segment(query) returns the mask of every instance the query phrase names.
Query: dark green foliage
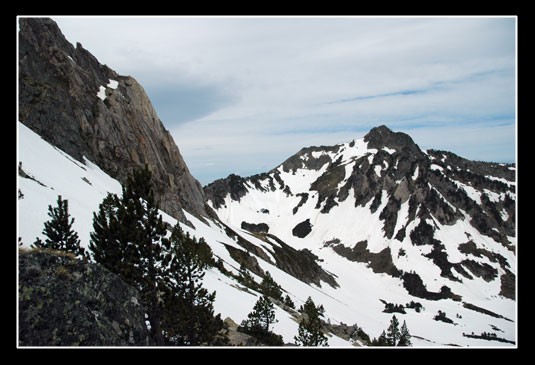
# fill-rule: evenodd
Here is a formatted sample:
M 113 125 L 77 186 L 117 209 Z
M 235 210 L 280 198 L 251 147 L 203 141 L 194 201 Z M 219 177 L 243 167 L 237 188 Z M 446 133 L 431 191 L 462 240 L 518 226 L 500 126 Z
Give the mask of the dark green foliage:
M 387 336 L 388 342 L 390 346 L 396 346 L 399 341 L 401 334 L 399 328 L 399 322 L 395 315 L 393 315 L 389 326 L 387 330 Z
M 423 307 L 421 303 L 417 302 L 415 302 L 411 300 L 411 302 L 407 304 L 406 305 L 407 308 L 411 308 L 415 309 L 416 312 L 419 313 L 421 312 Z
M 408 329 L 405 320 L 400 330 L 399 325 L 399 321 L 394 314 L 387 330 L 382 332 L 382 333 L 378 339 L 374 339 L 371 343 L 372 346 L 410 346 L 411 344 L 410 338 L 411 336 Z
M 167 231 L 167 224 L 163 222 L 155 201 L 150 172 L 146 164 L 144 169 L 135 170 L 128 177 L 120 198 L 113 194 L 109 194 L 100 205 L 98 213 L 94 215 L 93 224 L 94 232 L 90 234 L 91 239 L 89 247 L 95 260 L 111 271 L 120 275 L 126 282 L 139 290 L 146 310 L 151 327 L 151 333 L 158 345 L 164 345 L 164 339 L 160 328 L 162 309 L 159 299 L 160 291 L 165 285 L 165 273 L 162 268 L 170 242 L 165 238 Z
M 277 284 L 274 280 L 269 272 L 266 272 L 266 273 L 262 282 L 260 285 L 260 291 L 266 296 L 273 298 L 273 299 L 282 300 L 282 291 L 280 285 Z
M 383 312 L 388 313 L 392 313 L 396 312 L 404 314 L 406 313 L 404 308 L 403 305 L 390 303 L 386 303 Z
M 411 335 L 410 334 L 407 327 L 406 322 L 404 321 L 400 331 L 400 337 L 397 346 L 409 346 L 412 344 L 410 340 Z
M 253 308 L 253 311 L 248 314 L 248 319 L 243 321 L 238 328 L 239 331 L 251 335 L 257 339 L 257 344 L 261 344 L 273 346 L 283 346 L 283 341 L 281 336 L 275 334 L 269 330 L 269 326 L 277 322 L 275 318 L 274 307 L 267 296 L 264 295 L 258 299 Z
M 122 250 L 127 247 L 124 245 L 120 245 L 118 241 L 118 236 L 120 227 L 117 215 L 117 211 L 120 203 L 118 197 L 114 194 L 109 193 L 100 205 L 98 213 L 93 213 L 93 232 L 90 233 L 90 241 L 89 248 L 93 255 L 94 260 L 111 270 L 115 272 L 123 272 L 120 268 L 122 264 L 122 257 L 124 257 Z
M 260 290 L 259 285 L 255 282 L 253 277 L 252 276 L 242 263 L 240 267 L 238 276 L 236 277 L 239 282 L 249 288 L 256 290 Z
M 165 314 L 162 320 L 162 328 L 166 335 L 167 339 L 171 344 L 195 346 L 206 345 L 221 345 L 225 343 L 224 338 L 218 334 L 223 328 L 223 323 L 219 314 L 214 317 L 213 303 L 215 299 L 215 292 L 209 293 L 202 285 L 202 279 L 205 275 L 205 271 L 213 260 L 211 249 L 203 239 L 198 240 L 183 232 L 178 223 L 173 228 L 170 239 L 171 248 L 169 258 L 169 277 L 165 299 Z
M 286 295 L 284 298 L 283 304 L 290 308 L 295 309 L 295 305 L 294 303 L 289 296 L 290 295 Z
M 303 317 L 299 324 L 298 335 L 294 337 L 296 344 L 306 346 L 327 346 L 327 337 L 322 333 L 321 328 L 322 327 L 321 318 L 323 316 L 324 310 L 322 305 L 317 307 L 309 296 L 304 305 L 300 307 L 299 311 L 302 313 Z
M 207 267 L 216 265 L 211 249 L 202 238 L 198 240 L 183 233 L 178 223 L 172 230 L 170 238 L 166 238 L 168 226 L 163 220 L 155 200 L 150 171 L 146 165 L 144 169 L 136 170 L 128 177 L 120 198 L 113 194 L 109 194 L 100 205 L 98 213 L 94 214 L 93 223 L 94 232 L 90 233 L 91 241 L 89 246 L 95 261 L 122 277 L 126 282 L 139 290 L 149 321 L 152 335 L 157 345 L 202 345 L 225 344 L 225 338 L 219 334 L 224 325 L 219 315 L 214 317 L 213 303 L 216 295 L 201 287 L 201 282 Z
M 389 342 L 388 342 L 386 333 L 383 329 L 383 331 L 379 337 L 380 338 L 375 339 L 371 342 L 371 346 L 389 346 Z
M 473 331 L 471 334 L 462 333 L 464 334 L 461 334 L 465 337 L 471 338 L 480 339 L 491 341 L 495 341 L 513 344 L 517 344 L 513 341 L 498 337 L 495 333 L 490 333 L 484 332 L 479 335 L 475 335 Z
M 446 313 L 441 311 L 442 310 L 438 310 L 438 314 L 433 317 L 434 320 L 439 321 L 443 321 L 443 322 L 452 324 L 454 323 L 453 320 L 452 320 L 446 316 Z
M 41 239 L 37 238 L 33 245 L 33 246 L 37 248 L 57 250 L 68 252 L 82 258 L 87 258 L 84 248 L 80 246 L 80 241 L 77 233 L 71 228 L 74 222 L 74 218 L 69 219 L 68 204 L 68 200 L 63 200 L 60 194 L 57 200 L 57 207 L 53 208 L 50 204 L 48 208 L 48 214 L 51 219 L 44 224 L 43 234 L 47 236 L 44 243 Z

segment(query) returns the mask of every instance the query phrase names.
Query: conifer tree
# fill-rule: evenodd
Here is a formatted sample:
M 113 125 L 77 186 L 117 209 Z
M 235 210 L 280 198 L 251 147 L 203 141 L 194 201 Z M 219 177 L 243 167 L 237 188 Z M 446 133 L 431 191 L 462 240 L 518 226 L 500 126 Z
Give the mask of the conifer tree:
M 283 304 L 292 309 L 296 308 L 295 307 L 295 305 L 291 298 L 290 298 L 288 294 L 284 297 L 284 299 Z
M 237 329 L 251 335 L 256 338 L 261 343 L 269 345 L 282 345 L 283 343 L 282 337 L 273 333 L 269 329 L 270 325 L 276 323 L 274 308 L 268 297 L 265 294 L 258 299 L 253 308 L 253 311 L 248 314 L 248 319 L 243 321 Z
M 68 200 L 63 200 L 61 195 L 58 195 L 57 203 L 57 207 L 48 206 L 48 214 L 51 219 L 44 224 L 43 234 L 47 236 L 44 243 L 41 239 L 37 238 L 33 245 L 34 247 L 64 251 L 71 253 L 78 257 L 86 258 L 85 249 L 80 246 L 80 240 L 77 233 L 72 228 L 75 219 L 70 217 L 68 210 Z
M 118 273 L 122 272 L 121 266 L 124 255 L 122 251 L 126 247 L 120 244 L 118 232 L 120 228 L 117 213 L 118 207 L 120 203 L 118 197 L 114 194 L 108 193 L 104 200 L 99 206 L 98 213 L 93 213 L 93 232 L 90 232 L 90 238 L 89 249 L 92 253 L 94 260 L 113 272 Z
M 404 321 L 400 331 L 400 338 L 398 344 L 398 346 L 411 346 L 412 342 L 411 344 L 410 338 L 411 336 L 408 330 L 406 323 L 406 321 Z
M 374 339 L 372 342 L 372 345 L 375 346 L 387 346 L 389 345 L 387 337 L 385 330 L 384 329 L 378 339 Z
M 262 283 L 260 285 L 260 289 L 263 294 L 272 298 L 280 300 L 282 299 L 282 292 L 281 288 L 274 280 L 269 272 L 266 272 L 263 279 Z
M 93 228 L 90 246 L 94 259 L 110 270 L 120 275 L 126 282 L 139 290 L 147 313 L 152 335 L 158 345 L 164 345 L 164 338 L 161 331 L 161 318 L 163 309 L 159 297 L 165 289 L 165 275 L 163 263 L 166 252 L 169 248 L 169 243 L 165 236 L 167 231 L 167 227 L 158 211 L 158 206 L 155 201 L 151 179 L 151 174 L 146 164 L 144 169 L 136 169 L 128 177 L 122 189 L 122 196 L 108 195 L 99 208 L 99 213 L 94 215 Z
M 399 326 L 399 322 L 395 315 L 393 315 L 389 326 L 387 330 L 387 339 L 390 346 L 396 346 L 399 340 L 400 336 Z
M 323 317 L 324 309 L 322 305 L 316 307 L 311 297 L 308 297 L 307 301 L 301 306 L 299 311 L 303 314 L 303 319 L 299 322 L 298 335 L 294 337 L 298 345 L 309 346 L 327 346 L 327 337 L 321 332 L 321 321 L 320 317 Z
M 185 235 L 178 223 L 173 227 L 170 239 L 169 271 L 170 275 L 167 294 L 165 298 L 165 315 L 162 322 L 162 329 L 166 332 L 168 340 L 174 345 L 220 345 L 225 343 L 224 338 L 219 333 L 224 326 L 219 314 L 214 317 L 213 303 L 215 299 L 215 292 L 209 293 L 202 285 L 202 279 L 209 264 L 213 261 L 211 250 L 202 238 L 198 241 L 187 233 Z

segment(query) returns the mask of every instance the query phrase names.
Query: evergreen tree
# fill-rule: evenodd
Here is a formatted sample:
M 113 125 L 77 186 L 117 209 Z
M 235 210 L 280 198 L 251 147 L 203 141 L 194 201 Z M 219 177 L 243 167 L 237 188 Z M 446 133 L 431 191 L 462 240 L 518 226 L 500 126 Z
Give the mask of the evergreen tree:
M 387 330 L 387 340 L 389 345 L 392 346 L 396 346 L 399 340 L 400 336 L 399 326 L 399 322 L 395 315 L 394 314 L 391 320 L 390 325 Z
M 237 329 L 253 336 L 261 343 L 268 345 L 283 345 L 282 337 L 269 331 L 269 326 L 277 322 L 275 318 L 274 308 L 267 295 L 262 295 L 255 304 L 252 312 L 248 314 L 248 319 L 243 321 Z
M 108 195 L 99 208 L 99 213 L 95 214 L 93 223 L 94 231 L 91 235 L 90 248 L 95 260 L 111 271 L 120 275 L 126 282 L 139 290 L 147 313 L 152 335 L 158 345 L 164 345 L 164 338 L 161 331 L 161 318 L 163 309 L 159 297 L 165 289 L 165 275 L 163 263 L 166 252 L 169 248 L 169 242 L 165 237 L 167 225 L 163 222 L 154 197 L 151 175 L 147 165 L 142 169 L 135 169 L 123 186 L 121 199 L 114 195 Z
M 171 247 L 169 261 L 170 280 L 168 285 L 169 289 L 165 298 L 166 313 L 162 322 L 162 327 L 171 343 L 177 345 L 219 345 L 224 344 L 224 338 L 218 334 L 224 326 L 219 314 L 214 317 L 213 303 L 215 299 L 215 292 L 209 293 L 202 285 L 202 279 L 205 274 L 205 270 L 213 260 L 211 250 L 207 244 L 202 239 L 198 241 L 183 232 L 178 223 L 173 228 L 170 239 Z
M 284 299 L 283 304 L 290 308 L 294 309 L 295 308 L 295 304 L 294 303 L 291 299 L 288 294 L 287 294 Z
M 80 246 L 80 241 L 77 233 L 72 228 L 75 219 L 73 218 L 69 220 L 68 204 L 68 200 L 63 200 L 60 194 L 57 200 L 57 207 L 48 206 L 48 214 L 51 219 L 44 224 L 43 234 L 47 236 L 44 243 L 41 239 L 37 238 L 33 245 L 33 247 L 63 251 L 71 253 L 78 257 L 86 258 L 85 249 Z
M 257 289 L 259 285 L 255 282 L 253 277 L 252 276 L 242 263 L 240 266 L 238 277 L 238 281 L 247 287 L 251 288 L 252 289 Z
M 404 321 L 400 331 L 400 338 L 398 344 L 398 346 L 409 346 L 412 344 L 410 340 L 411 335 L 410 334 L 407 327 L 406 322 L 407 321 Z
M 386 333 L 384 329 L 378 339 L 374 339 L 372 342 L 372 346 L 389 346 L 389 344 Z
M 121 273 L 122 258 L 125 256 L 122 251 L 126 247 L 119 242 L 119 223 L 117 213 L 118 207 L 120 204 L 118 197 L 114 194 L 108 193 L 103 202 L 99 205 L 99 209 L 98 213 L 93 213 L 93 232 L 90 232 L 90 238 L 89 249 L 92 253 L 94 260 L 115 273 Z
M 282 299 L 282 292 L 281 288 L 274 280 L 269 272 L 266 272 L 266 273 L 261 284 L 260 285 L 260 289 L 263 294 L 270 297 L 280 300 Z
M 308 298 L 304 305 L 299 308 L 304 318 L 300 321 L 298 331 L 298 336 L 293 337 L 298 345 L 309 346 L 327 346 L 327 338 L 321 331 L 321 317 L 323 316 L 324 310 L 323 306 L 316 307 L 316 306 L 310 296 Z

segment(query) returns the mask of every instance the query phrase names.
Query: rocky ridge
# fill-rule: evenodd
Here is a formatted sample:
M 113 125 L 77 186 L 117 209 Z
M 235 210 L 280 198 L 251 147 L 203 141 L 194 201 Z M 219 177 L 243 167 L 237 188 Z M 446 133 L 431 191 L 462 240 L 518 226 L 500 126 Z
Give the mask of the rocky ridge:
M 245 178 L 234 175 L 214 182 L 204 188 L 207 200 L 225 222 L 244 227 L 262 227 L 263 231 L 295 245 L 321 245 L 352 261 L 365 262 L 375 272 L 402 278 L 405 286 L 411 294 L 421 298 L 460 298 L 445 285 L 439 292 L 427 290 L 418 273 L 395 266 L 405 257 L 406 267 L 411 260 L 406 253 L 406 244 L 421 248 L 419 254 L 439 268 L 441 277 L 453 281 L 460 282 L 478 277 L 490 282 L 499 278 L 501 285 L 500 295 L 514 300 L 514 273 L 503 249 L 492 245 L 497 244 L 514 255 L 516 182 L 514 165 L 471 161 L 445 151 L 421 150 L 407 134 L 394 132 L 385 126 L 374 128 L 362 138 L 338 145 L 304 148 L 271 171 Z M 461 237 L 441 234 L 440 229 L 454 226 L 465 233 Z M 459 252 L 462 256 L 452 259 L 452 252 Z M 486 238 L 476 244 L 475 235 Z M 364 219 L 370 227 L 358 225 Z M 485 264 L 478 258 L 488 258 Z
M 143 88 L 133 77 L 120 75 L 105 65 L 100 64 L 96 58 L 79 43 L 75 47 L 67 41 L 54 21 L 47 18 L 19 18 L 19 120 L 52 144 L 83 163 L 85 158 L 96 164 L 111 176 L 123 183 L 133 167 L 141 167 L 146 163 L 152 172 L 161 209 L 176 218 L 185 219 L 182 208 L 199 217 L 208 216 L 213 213 L 205 206 L 202 188 L 198 181 L 192 176 L 171 135 L 161 122 Z

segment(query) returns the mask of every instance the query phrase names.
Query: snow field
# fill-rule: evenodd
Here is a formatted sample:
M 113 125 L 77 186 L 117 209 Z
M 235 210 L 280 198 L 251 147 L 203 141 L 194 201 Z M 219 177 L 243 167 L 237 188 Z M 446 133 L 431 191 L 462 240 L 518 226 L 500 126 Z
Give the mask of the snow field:
M 516 322 L 516 303 L 498 296 L 500 280 L 487 284 L 483 279 L 463 280 L 463 284 L 452 282 L 441 277 L 429 259 L 423 257 L 430 250 L 408 244 L 407 234 L 403 242 L 385 239 L 382 235 L 382 224 L 375 224 L 388 197 L 383 196 L 381 207 L 372 215 L 368 206 L 355 208 L 350 198 L 334 207 L 328 215 L 307 216 L 314 211 L 318 196 L 311 195 L 294 217 L 292 210 L 300 201 L 299 197 L 287 197 L 283 192 L 262 192 L 252 189 L 239 204 L 226 200 L 227 207 L 218 211 L 220 218 L 245 239 L 260 247 L 271 257 L 269 244 L 239 229 L 242 220 L 252 223 L 268 223 L 271 232 L 296 249 L 308 248 L 322 260 L 320 264 L 326 271 L 335 275 L 339 288 L 333 288 L 323 282 L 321 287 L 305 284 L 258 257 L 258 262 L 264 271 L 268 271 L 295 303 L 297 309 L 310 295 L 316 304 L 325 306 L 325 320 L 333 323 L 358 324 L 372 339 L 378 337 L 388 327 L 392 314 L 382 312 L 384 305 L 380 300 L 403 305 L 411 300 L 422 303 L 425 310 L 418 314 L 412 309 L 406 309 L 407 314 L 395 313 L 401 324 L 405 320 L 411 333 L 414 346 L 442 346 L 450 344 L 465 346 L 511 346 L 507 344 L 463 337 L 462 333 L 496 332 L 498 336 L 512 340 L 516 339 L 516 323 L 488 316 L 462 307 L 462 303 L 450 300 L 432 301 L 410 297 L 399 279 L 383 274 L 375 274 L 366 264 L 349 261 L 322 244 L 336 237 L 347 247 L 352 247 L 360 240 L 367 239 L 370 251 L 378 252 L 387 246 L 391 247 L 394 263 L 400 270 L 409 271 L 416 266 L 429 291 L 438 291 L 442 285 L 447 285 L 467 302 L 503 315 Z M 22 162 L 22 169 L 45 186 L 32 180 L 19 177 L 17 189 L 25 196 L 18 199 L 18 233 L 25 247 L 30 247 L 37 237 L 42 237 L 43 223 L 48 220 L 48 205 L 55 206 L 58 194 L 69 201 L 69 213 L 75 218 L 74 229 L 78 232 L 82 246 L 87 247 L 92 226 L 93 214 L 108 192 L 121 194 L 121 185 L 86 159 L 82 164 L 49 144 L 19 122 L 18 161 Z M 259 294 L 253 291 L 245 292 L 239 283 L 225 276 L 215 269 L 206 270 L 204 285 L 210 292 L 216 290 L 215 311 L 239 324 L 251 312 Z M 218 226 L 210 221 L 207 225 L 185 211 L 194 228 L 181 224 L 183 230 L 198 238 L 203 237 L 212 249 L 214 255 L 222 259 L 227 270 L 238 273 L 239 265 L 230 255 L 223 243 L 244 250 Z M 436 236 L 447 246 L 448 259 L 453 263 L 464 257 L 457 249 L 459 243 L 468 242 L 466 231 L 479 248 L 496 247 L 496 243 L 481 235 L 464 220 L 450 226 L 441 226 Z M 274 333 L 282 335 L 285 342 L 293 342 L 298 326 L 290 314 L 277 307 Z M 295 174 L 285 173 L 280 175 L 294 194 L 308 190 L 309 184 L 317 173 L 298 170 Z M 314 226 L 313 232 L 303 240 L 295 237 L 290 233 L 294 226 L 308 218 Z M 357 140 L 352 148 L 348 146 L 340 152 L 344 157 L 370 150 Z M 457 324 L 453 325 L 432 320 L 440 308 Z M 351 346 L 349 342 L 333 336 L 329 338 L 330 346 L 342 347 Z M 396 230 L 406 223 L 408 207 L 402 206 Z M 485 257 L 469 257 L 475 261 L 497 266 Z M 507 258 L 515 258 L 505 247 L 498 252 Z M 177 220 L 162 212 L 164 220 L 173 225 Z M 416 219 L 407 226 L 408 233 L 419 223 Z M 270 210 L 269 214 L 258 212 L 258 206 Z M 401 247 L 407 252 L 407 256 L 397 256 Z M 407 262 L 409 254 L 417 260 Z M 308 172 L 310 180 L 301 177 Z M 276 211 L 285 213 L 276 217 Z M 262 280 L 253 274 L 257 282 Z

